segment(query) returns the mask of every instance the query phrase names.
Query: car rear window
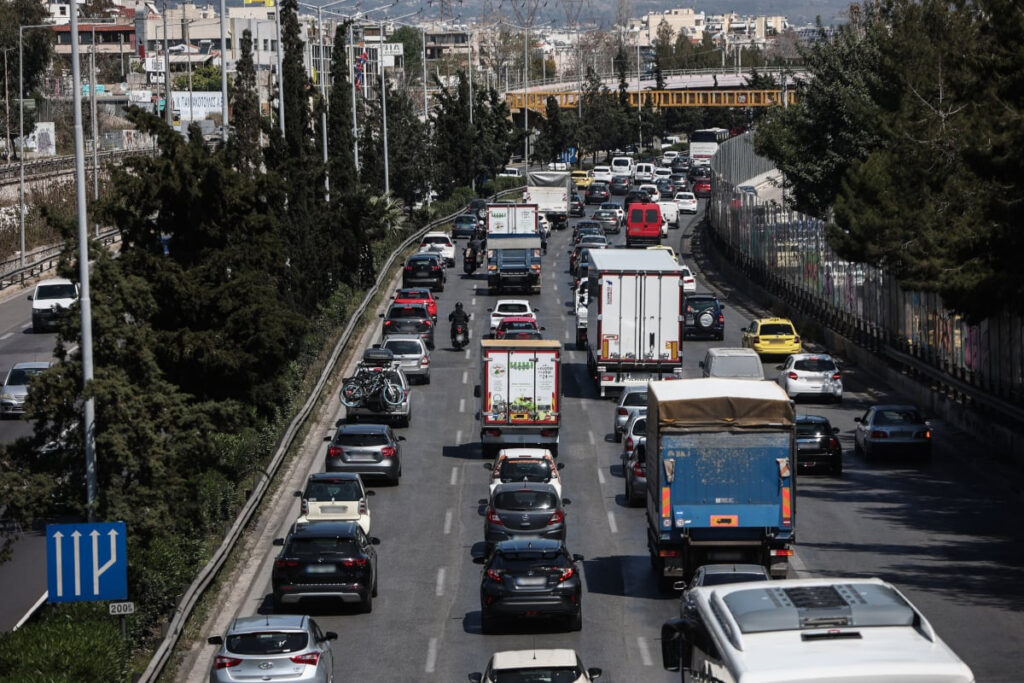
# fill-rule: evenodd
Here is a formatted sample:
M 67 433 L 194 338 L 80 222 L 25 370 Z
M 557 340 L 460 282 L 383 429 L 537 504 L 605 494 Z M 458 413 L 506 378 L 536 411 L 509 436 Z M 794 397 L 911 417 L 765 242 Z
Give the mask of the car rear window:
M 542 491 L 522 490 L 518 491 L 506 491 L 496 494 L 494 501 L 494 505 L 497 509 L 518 511 L 547 510 L 556 509 L 558 501 L 554 493 Z
M 359 554 L 358 545 L 354 539 L 331 537 L 302 537 L 292 539 L 286 554 L 293 557 L 317 557 L 323 554 L 337 554 L 351 557 Z
M 509 315 L 527 313 L 528 311 L 528 305 L 524 304 L 502 304 L 497 310 L 498 313 L 505 315 Z
M 594 217 L 598 219 L 607 218 L 614 218 L 616 214 L 612 211 L 608 210 L 600 210 L 594 213 Z
M 830 372 L 836 370 L 836 366 L 833 360 L 829 359 L 813 358 L 794 361 L 794 368 L 797 370 L 816 372 Z
M 797 436 L 808 437 L 822 436 L 831 433 L 831 428 L 829 424 L 821 422 L 803 423 L 798 422 L 796 425 L 796 432 Z
M 450 244 L 449 238 L 445 236 L 436 235 L 434 236 L 425 236 L 422 241 L 422 244 L 442 244 L 446 245 Z
M 658 211 L 654 209 L 647 209 L 645 212 L 645 220 L 648 222 L 656 222 L 660 221 L 660 216 Z
M 337 439 L 337 444 L 342 446 L 357 447 L 383 446 L 388 444 L 388 439 L 386 434 L 382 433 L 341 433 Z
M 759 359 L 752 356 L 718 356 L 713 361 L 710 374 L 715 377 L 736 378 L 750 378 L 763 379 L 763 370 Z
M 76 298 L 77 294 L 74 284 L 52 284 L 50 285 L 41 285 L 37 287 L 34 300 L 46 300 Z
M 226 638 L 226 648 L 230 653 L 246 655 L 268 655 L 289 653 L 304 650 L 308 644 L 308 635 L 304 632 L 260 632 L 231 635 Z
M 463 215 L 457 217 L 455 221 L 458 224 L 471 224 L 475 226 L 477 220 L 474 216 L 468 215 Z
M 408 261 L 409 264 L 422 265 L 431 265 L 438 262 L 438 258 L 436 255 L 418 254 L 410 257 Z
M 360 500 L 361 492 L 358 482 L 351 480 L 339 480 L 337 481 L 313 481 L 308 484 L 304 497 L 310 501 L 343 500 Z
M 644 392 L 630 392 L 625 395 L 622 405 L 625 406 L 646 406 L 648 397 L 647 392 L 643 391 Z
M 731 573 L 714 573 L 705 575 L 701 585 L 706 586 L 712 586 L 739 583 L 751 581 L 767 581 L 769 578 L 759 573 L 729 572 Z
M 549 463 L 543 460 L 533 460 L 505 459 L 499 470 L 499 477 L 503 482 L 520 481 L 530 481 L 543 482 L 551 478 L 551 469 Z
M 922 422 L 919 415 L 916 411 L 906 410 L 881 410 L 876 413 L 874 419 L 874 424 L 879 425 L 918 424 Z
M 508 321 L 502 323 L 501 328 L 506 331 L 529 330 L 536 330 L 537 328 L 535 323 L 531 321 L 517 321 L 507 322 Z
M 489 567 L 493 569 L 501 569 L 512 572 L 525 571 L 533 569 L 566 568 L 571 566 L 569 559 L 559 550 L 542 552 L 536 551 L 528 551 L 509 553 L 497 553 Z
M 568 667 L 551 667 L 519 668 L 512 670 L 492 671 L 491 675 L 494 683 L 559 683 L 563 681 L 572 682 L 579 680 L 583 674 L 581 668 L 576 666 Z
M 643 211 L 640 209 L 630 209 L 630 221 L 636 223 L 643 223 Z
M 419 342 L 411 340 L 393 340 L 386 341 L 383 348 L 390 350 L 394 355 L 417 355 L 422 353 L 422 348 Z
M 387 317 L 392 319 L 401 318 L 421 318 L 426 317 L 427 313 L 422 307 L 406 307 L 394 307 L 390 309 Z
M 769 323 L 759 326 L 759 335 L 794 335 L 795 333 L 792 326 L 786 323 Z
M 429 291 L 424 289 L 406 289 L 399 292 L 398 298 L 414 300 L 423 299 L 429 299 L 430 297 Z

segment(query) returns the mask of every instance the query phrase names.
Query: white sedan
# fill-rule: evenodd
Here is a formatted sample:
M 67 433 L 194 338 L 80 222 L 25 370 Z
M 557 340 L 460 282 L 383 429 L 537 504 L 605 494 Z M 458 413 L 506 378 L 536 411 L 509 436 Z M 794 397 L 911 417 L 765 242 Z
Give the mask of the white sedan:
M 638 190 L 647 192 L 650 197 L 650 201 L 656 203 L 660 200 L 660 190 L 656 185 L 644 183 L 638 186 Z
M 532 309 L 529 300 L 509 299 L 502 299 L 497 301 L 494 308 L 488 309 L 490 316 L 490 333 L 493 335 L 497 329 L 502 319 L 507 316 L 536 318 L 536 311 Z
M 494 463 L 485 463 L 484 467 L 492 472 L 489 484 L 490 494 L 499 484 L 515 482 L 538 482 L 551 484 L 561 498 L 562 484 L 559 471 L 564 467 L 564 463 L 557 463 L 549 450 L 542 448 L 508 448 L 500 450 Z
M 674 198 L 676 203 L 678 212 L 683 213 L 696 214 L 698 210 L 698 202 L 694 194 L 690 192 L 677 192 Z
M 775 366 L 779 373 L 776 381 L 786 392 L 790 398 L 810 395 L 823 397 L 838 402 L 842 401 L 843 387 L 841 374 L 833 358 L 826 354 L 799 353 L 788 356 L 782 365 Z
M 536 649 L 497 652 L 492 655 L 485 671 L 470 673 L 469 678 L 470 683 L 500 683 L 504 681 L 566 681 L 566 683 L 589 683 L 601 677 L 603 671 L 599 668 L 584 668 L 582 662 L 575 650 L 569 649 Z
M 688 266 L 682 265 L 680 268 L 682 272 L 682 288 L 684 293 L 696 292 L 696 280 Z
M 446 265 L 450 267 L 455 265 L 455 247 L 449 234 L 444 232 L 428 232 L 423 237 L 420 244 L 419 251 L 438 251 L 442 256 Z

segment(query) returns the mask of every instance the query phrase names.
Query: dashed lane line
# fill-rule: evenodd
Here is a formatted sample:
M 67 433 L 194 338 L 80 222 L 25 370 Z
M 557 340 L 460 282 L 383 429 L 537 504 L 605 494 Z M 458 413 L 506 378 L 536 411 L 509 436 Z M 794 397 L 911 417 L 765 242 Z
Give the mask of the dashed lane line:
M 451 471 L 450 484 L 454 486 L 457 484 L 458 476 L 458 466 L 453 466 Z
M 428 647 L 425 668 L 425 673 L 434 673 L 436 667 L 437 651 L 437 638 L 431 638 L 428 643 Z
M 637 637 L 637 643 L 643 665 L 648 667 L 653 665 L 653 660 L 647 640 L 643 637 Z
M 444 592 L 444 587 L 446 571 L 446 567 L 441 567 L 438 569 L 435 589 L 435 595 L 439 597 L 443 596 Z
M 453 515 L 453 511 L 450 509 L 448 509 L 445 514 L 444 520 L 443 533 L 446 535 L 450 535 L 452 527 Z
M 611 533 L 616 534 L 618 533 L 618 529 L 616 520 L 614 512 L 608 511 L 607 513 L 608 521 Z

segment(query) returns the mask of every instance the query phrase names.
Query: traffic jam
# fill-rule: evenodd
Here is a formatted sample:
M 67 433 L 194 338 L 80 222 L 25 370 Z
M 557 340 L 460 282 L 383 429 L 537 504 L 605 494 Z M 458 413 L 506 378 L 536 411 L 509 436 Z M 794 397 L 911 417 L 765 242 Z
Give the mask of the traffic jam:
M 498 201 L 475 200 L 444 230 L 431 231 L 400 267 L 370 340 L 340 385 L 340 409 L 301 485 L 284 492 L 282 522 L 259 532 L 271 550 L 252 559 L 251 579 L 193 671 L 214 681 L 459 681 L 555 683 L 565 681 L 974 681 L 974 675 L 906 594 L 889 582 L 861 574 L 806 572 L 800 559 L 801 491 L 841 486 L 846 462 L 927 462 L 932 456 L 932 426 L 913 405 L 875 402 L 852 417 L 843 369 L 836 357 L 805 341 L 789 318 L 753 316 L 749 307 L 708 286 L 690 259 L 690 240 L 702 210 L 708 169 L 674 153 L 646 164 L 625 155 L 588 171 L 527 171 L 523 195 Z

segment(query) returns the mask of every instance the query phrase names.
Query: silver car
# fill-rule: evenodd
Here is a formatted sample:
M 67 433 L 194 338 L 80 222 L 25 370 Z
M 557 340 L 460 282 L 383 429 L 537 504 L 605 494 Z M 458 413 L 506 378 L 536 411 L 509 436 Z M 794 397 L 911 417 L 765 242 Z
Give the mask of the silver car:
M 332 679 L 333 655 L 330 642 L 338 637 L 334 632 L 323 632 L 310 616 L 269 614 L 237 618 L 232 622 L 224 636 L 208 637 L 208 643 L 220 646 L 212 666 L 209 679 L 211 683 L 233 683 L 246 680 L 259 681 L 284 681 L 304 683 L 326 683 Z
M 398 335 L 387 335 L 380 346 L 392 352 L 394 360 L 399 363 L 409 381 L 417 380 L 423 384 L 430 384 L 430 352 L 425 343 L 419 335 L 409 334 L 402 334 Z
M 625 429 L 631 418 L 642 410 L 646 412 L 647 402 L 647 389 L 646 385 L 626 387 L 623 391 L 616 408 L 613 427 L 615 442 L 621 442 Z
M 625 429 L 622 456 L 623 459 L 628 458 L 642 441 L 646 439 L 647 410 L 646 405 L 642 410 L 638 411 L 630 420 Z
M 643 506 L 646 499 L 647 482 L 646 473 L 646 437 L 640 437 L 637 444 L 628 456 L 623 453 L 622 460 L 623 474 L 625 482 L 624 489 L 627 506 L 632 507 Z
M 330 441 L 325 458 L 325 471 L 330 472 L 350 472 L 360 474 L 364 481 L 371 479 L 383 479 L 392 485 L 398 485 L 402 474 L 401 459 L 401 441 L 405 440 L 404 436 L 395 435 L 390 426 L 381 424 L 345 424 L 339 420 L 337 431 L 333 438 L 328 437 Z
M 51 362 L 22 362 L 16 364 L 9 370 L 0 393 L 0 417 L 14 416 L 22 414 L 26 411 L 24 405 L 27 397 L 32 377 L 40 373 L 51 366 Z
M 786 392 L 791 399 L 801 396 L 818 396 L 841 403 L 843 394 L 842 376 L 833 358 L 826 354 L 799 353 L 788 356 L 784 363 L 775 367 L 779 371 L 777 382 Z
M 917 456 L 927 460 L 931 458 L 932 446 L 932 434 L 930 425 L 920 414 L 915 407 L 908 405 L 876 405 L 869 408 L 863 416 L 854 418 L 857 423 L 854 436 L 855 453 L 869 459 L 880 455 L 897 456 Z

